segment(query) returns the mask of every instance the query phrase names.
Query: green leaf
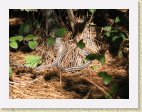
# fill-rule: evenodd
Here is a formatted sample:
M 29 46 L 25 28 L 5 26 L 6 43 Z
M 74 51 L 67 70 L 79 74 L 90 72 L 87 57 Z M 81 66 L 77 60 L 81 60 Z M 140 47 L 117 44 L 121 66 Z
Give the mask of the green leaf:
M 93 60 L 97 58 L 97 55 L 92 53 L 93 54 L 88 54 L 86 57 L 86 59 L 91 60 Z
M 112 76 L 108 75 L 107 75 L 103 77 L 103 82 L 106 86 L 107 85 L 112 81 Z
M 97 59 L 102 65 L 105 64 L 105 55 L 103 54 L 104 55 L 99 55 L 97 58 Z
M 97 69 L 98 71 L 98 66 L 94 65 L 90 67 L 92 68 L 92 69 L 96 71 Z
M 110 26 L 106 26 L 102 28 L 104 29 L 102 30 L 109 32 L 111 31 L 112 27 Z
M 31 32 L 31 29 L 30 24 L 26 23 L 24 24 L 23 24 L 20 26 L 19 33 L 20 34 L 22 35 L 27 34 Z
M 55 38 L 49 37 L 48 38 L 47 43 L 49 46 L 53 46 L 55 42 Z
M 11 39 L 9 40 L 10 42 L 13 41 L 22 41 L 23 40 L 23 36 L 14 36 L 9 38 Z
M 109 75 L 105 72 L 102 72 L 98 73 L 98 77 L 99 76 L 103 78 L 103 82 L 106 86 L 107 85 L 112 81 L 112 76 Z
M 110 94 L 112 94 L 112 95 L 117 93 L 119 89 L 119 87 L 118 83 L 114 83 L 111 87 Z
M 112 38 L 112 42 L 115 42 L 122 37 L 119 36 L 113 36 Z
M 28 44 L 28 45 L 31 49 L 35 49 L 36 48 L 38 44 L 37 41 L 30 41 Z
M 84 44 L 83 39 L 81 39 L 77 44 L 77 46 L 81 49 L 83 49 L 85 46 L 85 42 Z
M 24 33 L 24 24 L 21 24 L 18 32 L 19 32 L 20 35 L 23 35 Z
M 86 56 L 86 59 L 91 60 L 97 59 L 102 65 L 105 63 L 105 55 L 103 53 L 102 55 L 98 54 L 90 54 Z
M 113 29 L 112 28 L 111 33 L 118 33 L 120 31 L 117 29 Z
M 119 23 L 120 21 L 120 17 L 117 16 L 114 21 L 115 23 Z
M 125 34 L 121 32 L 119 34 L 112 36 L 112 42 L 116 42 L 117 40 L 121 40 L 121 41 L 126 39 Z
M 33 68 L 35 68 L 40 64 L 42 63 L 41 57 L 33 55 L 29 55 L 25 57 L 25 66 Z
M 123 55 L 122 50 L 119 50 L 118 53 L 118 58 L 122 59 L 123 57 Z
M 12 70 L 10 66 L 9 69 L 9 78 L 12 78 Z
M 96 9 L 89 9 L 89 10 L 92 14 L 96 12 Z
M 11 48 L 16 49 L 18 48 L 18 45 L 16 41 L 11 41 L 9 45 L 10 45 Z
M 103 77 L 108 74 L 105 72 L 100 72 L 99 71 L 98 76 Z
M 26 34 L 30 33 L 31 29 L 30 25 L 28 24 L 26 24 L 24 28 L 24 34 Z
M 83 63 L 84 64 L 89 61 L 85 58 L 82 59 Z
M 126 38 L 125 34 L 121 32 L 122 33 L 119 33 L 120 36 L 124 41 Z
M 63 37 L 67 32 L 65 28 L 60 28 L 62 29 L 58 29 L 55 33 L 55 36 L 58 37 Z
M 24 36 L 24 40 L 28 40 L 26 41 L 30 40 L 34 40 L 35 38 L 36 37 L 32 34 L 27 35 L 25 38 Z
M 106 32 L 105 35 L 106 37 L 110 37 L 111 35 L 111 33 L 110 32 Z

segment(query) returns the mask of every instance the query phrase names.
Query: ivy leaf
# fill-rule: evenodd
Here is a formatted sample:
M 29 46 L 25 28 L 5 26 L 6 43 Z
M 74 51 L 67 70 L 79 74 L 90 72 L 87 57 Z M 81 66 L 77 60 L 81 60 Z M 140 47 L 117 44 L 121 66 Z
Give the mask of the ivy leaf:
M 25 57 L 25 66 L 33 68 L 35 68 L 40 64 L 42 63 L 41 57 L 33 55 L 29 55 Z
M 119 34 L 124 41 L 126 38 L 125 34 L 121 32 L 121 33 Z
M 15 41 L 22 41 L 23 40 L 23 36 L 14 36 L 9 38 L 11 39 L 9 40 L 10 42 Z
M 119 87 L 118 83 L 114 83 L 111 87 L 110 94 L 112 94 L 112 95 L 117 93 L 119 89 Z
M 11 41 L 9 45 L 10 45 L 11 48 L 16 49 L 18 48 L 18 45 L 16 41 Z
M 109 75 L 105 72 L 102 72 L 98 73 L 98 77 L 99 76 L 103 78 L 103 82 L 106 86 L 107 85 L 112 81 L 112 76 Z
M 97 59 L 102 65 L 105 63 L 105 55 L 103 53 L 102 55 L 98 54 L 90 54 L 86 56 L 86 59 L 91 60 Z
M 119 33 L 119 34 L 112 36 L 112 42 L 115 42 L 119 40 L 121 41 L 126 39 L 126 37 L 124 33 L 122 32 Z
M 28 41 L 29 40 L 34 40 L 35 38 L 36 37 L 32 34 L 30 34 L 28 35 L 23 39 Z
M 112 42 L 115 42 L 122 37 L 119 36 L 113 36 L 112 38 Z
M 107 75 L 103 77 L 103 82 L 106 86 L 107 85 L 112 81 L 112 76 L 108 75 Z
M 88 54 L 86 57 L 86 59 L 91 60 L 93 60 L 97 58 L 97 55 L 92 53 L 93 54 Z
M 99 55 L 97 58 L 97 59 L 102 65 L 105 64 L 105 55 L 103 54 L 104 55 Z
M 113 29 L 112 28 L 111 33 L 118 33 L 120 31 L 117 29 Z
M 98 76 L 103 77 L 108 73 L 104 72 L 100 72 L 99 71 Z
M 65 28 L 60 28 L 62 29 L 58 29 L 55 33 L 55 36 L 58 37 L 63 37 L 67 32 Z
M 30 41 L 28 44 L 28 45 L 31 49 L 35 49 L 36 48 L 38 44 L 37 41 Z
M 96 12 L 96 9 L 89 9 L 89 10 L 92 14 Z
M 83 49 L 85 46 L 85 42 L 84 44 L 83 39 L 81 39 L 77 44 L 77 46 L 81 49 Z
M 55 38 L 49 37 L 48 38 L 47 43 L 49 46 L 53 46 L 55 42 Z
M 117 16 L 114 21 L 115 23 L 119 23 L 120 21 L 120 17 Z
M 110 37 L 111 35 L 111 33 L 110 32 L 106 32 L 105 35 L 106 37 Z
M 110 26 L 106 26 L 102 28 L 104 29 L 102 30 L 109 32 L 111 31 L 112 27 Z

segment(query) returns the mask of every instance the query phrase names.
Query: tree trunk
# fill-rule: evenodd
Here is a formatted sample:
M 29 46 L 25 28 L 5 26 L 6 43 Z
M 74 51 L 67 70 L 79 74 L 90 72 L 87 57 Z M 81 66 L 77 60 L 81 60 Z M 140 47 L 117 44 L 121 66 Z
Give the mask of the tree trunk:
M 53 31 L 54 32 L 59 28 L 61 28 L 61 25 L 59 21 L 55 12 L 55 10 L 51 9 L 45 9 L 47 10 L 43 10 L 43 14 L 45 22 L 45 28 L 44 26 L 46 33 L 47 31 L 47 33 L 52 35 Z

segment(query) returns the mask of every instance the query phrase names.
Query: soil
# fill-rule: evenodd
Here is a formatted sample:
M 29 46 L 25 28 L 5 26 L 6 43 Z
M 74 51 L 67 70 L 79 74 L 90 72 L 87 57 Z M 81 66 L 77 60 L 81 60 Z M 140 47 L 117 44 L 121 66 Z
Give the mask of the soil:
M 116 57 L 115 58 L 110 55 L 108 51 L 105 54 L 106 60 L 106 64 L 102 65 L 96 60 L 93 61 L 91 65 L 84 69 L 79 71 L 71 72 L 60 72 L 56 67 L 50 68 L 48 68 L 39 74 L 30 71 L 22 68 L 16 68 L 12 67 L 13 71 L 13 77 L 9 84 L 10 90 L 10 96 L 8 96 L 12 99 L 100 99 L 105 98 L 105 96 L 108 92 L 109 91 L 112 84 L 113 83 L 118 83 L 119 85 L 119 89 L 118 93 L 114 96 L 111 98 L 129 98 L 129 84 L 128 67 L 128 63 L 126 59 L 124 58 L 120 59 Z M 24 57 L 29 54 L 29 53 L 24 53 L 20 51 L 16 52 L 10 52 L 10 59 L 14 61 L 15 63 L 20 64 L 24 64 Z M 113 77 L 113 80 L 111 84 L 107 85 L 107 86 L 103 84 L 102 80 L 103 79 L 96 74 L 103 71 L 106 72 Z M 96 68 L 94 71 L 92 68 L 93 64 L 94 66 L 95 64 Z M 30 53 L 31 54 L 33 54 L 33 52 Z M 61 75 L 61 79 L 60 81 L 60 77 Z

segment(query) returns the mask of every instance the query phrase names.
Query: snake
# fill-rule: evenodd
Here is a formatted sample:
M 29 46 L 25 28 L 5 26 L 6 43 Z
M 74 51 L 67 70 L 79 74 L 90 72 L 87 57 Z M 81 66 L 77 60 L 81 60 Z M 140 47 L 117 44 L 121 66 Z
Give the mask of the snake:
M 84 65 L 71 67 L 61 67 L 61 63 L 63 59 L 63 58 L 67 52 L 69 48 L 69 47 L 64 48 L 66 47 L 64 46 L 62 41 L 61 38 L 56 38 L 56 42 L 54 47 L 57 51 L 57 57 L 53 63 L 52 64 L 44 65 L 40 66 L 35 69 L 37 71 L 44 68 L 52 67 L 57 66 L 57 68 L 61 70 L 62 71 L 68 72 L 75 71 L 83 69 L 87 67 L 91 64 L 91 61 L 88 60 Z M 85 56 L 89 54 L 89 52 L 85 50 L 83 50 L 83 53 Z
M 65 71 L 67 72 L 68 70 L 68 72 L 80 70 L 85 68 L 91 64 L 91 61 L 86 62 L 84 65 L 71 67 L 68 67 L 64 68 L 66 67 L 61 67 L 61 63 L 63 59 L 63 58 L 68 50 L 68 48 L 66 48 L 61 54 L 58 59 L 57 64 L 57 66 L 60 70 Z M 88 52 L 85 53 L 88 54 Z

